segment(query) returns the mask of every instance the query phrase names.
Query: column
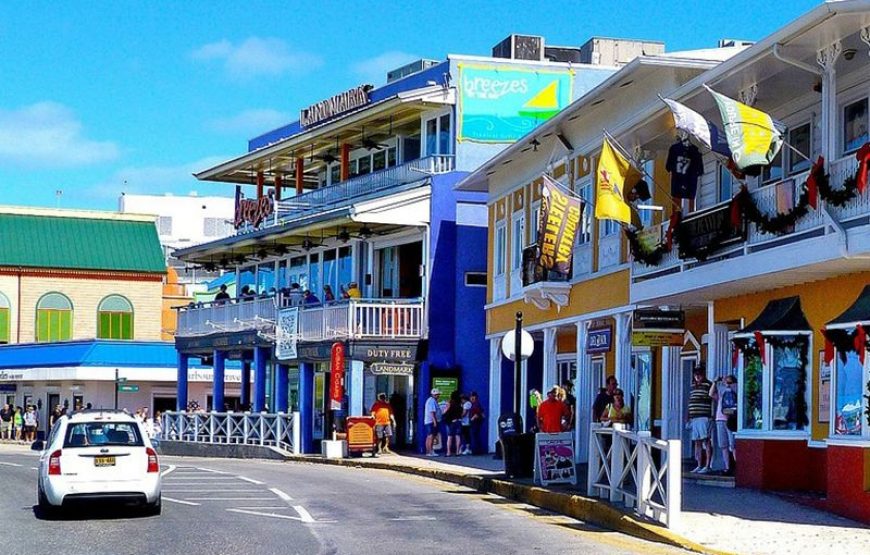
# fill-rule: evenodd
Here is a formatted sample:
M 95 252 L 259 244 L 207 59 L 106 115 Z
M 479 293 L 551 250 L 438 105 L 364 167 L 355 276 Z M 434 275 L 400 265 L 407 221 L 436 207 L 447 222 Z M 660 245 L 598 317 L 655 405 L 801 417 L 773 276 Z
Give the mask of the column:
M 615 341 L 615 373 L 620 387 L 623 391 L 625 396 L 625 401 L 630 407 L 632 411 L 636 411 L 635 385 L 636 377 L 631 367 L 631 313 L 623 313 L 615 316 L 616 325 L 614 343 Z
M 184 411 L 187 409 L 188 399 L 188 378 L 189 356 L 178 351 L 177 358 L 177 397 L 176 410 L 180 411 Z
M 243 358 L 242 360 L 241 379 L 241 397 L 240 401 L 245 411 L 246 410 L 250 410 L 251 398 L 251 362 Z
M 502 413 L 501 400 L 501 368 L 502 362 L 501 358 L 500 339 L 490 339 L 489 399 L 487 415 L 488 445 L 490 451 L 495 451 L 495 445 L 498 438 L 498 419 Z
M 713 378 L 719 373 L 716 367 L 717 357 L 717 347 L 715 339 L 715 322 L 714 301 L 708 301 L 707 306 L 707 314 L 708 336 L 707 349 L 706 374 L 708 378 Z
M 221 351 L 215 350 L 213 354 L 214 361 L 213 366 L 213 382 L 212 403 L 211 410 L 217 412 L 224 412 L 224 396 L 225 374 L 225 353 Z
M 543 347 L 543 375 L 542 384 L 544 390 L 548 389 L 553 385 L 559 382 L 557 370 L 557 328 L 544 328 L 542 347 Z M 541 393 L 546 395 L 546 390 Z
M 299 368 L 300 375 L 299 388 L 299 399 L 300 417 L 299 421 L 301 428 L 299 437 L 301 441 L 301 451 L 309 454 L 312 450 L 313 403 L 314 385 L 314 365 L 311 363 L 300 363 Z
M 274 180 L 274 188 L 275 194 L 274 198 L 276 201 L 280 201 L 282 192 L 283 180 L 281 174 L 276 174 Z
M 295 191 L 297 196 L 303 194 L 304 190 L 304 157 L 297 157 L 295 167 Z
M 266 349 L 262 347 L 255 347 L 254 352 L 254 387 L 253 412 L 260 412 L 265 410 L 267 380 L 266 371 L 266 360 L 268 353 Z
M 364 362 L 357 360 L 350 360 L 349 392 L 349 416 L 363 416 L 365 411 L 363 395 L 364 391 Z
M 275 392 L 274 412 L 282 412 L 286 413 L 288 411 L 289 381 L 289 369 L 287 365 L 283 364 L 277 364 L 276 367 Z
M 264 175 L 262 171 L 258 171 L 256 174 L 256 198 L 259 199 L 263 197 L 263 192 L 265 180 Z
M 662 347 L 662 359 L 663 363 L 662 376 L 662 390 L 663 394 L 662 405 L 662 418 L 663 422 L 662 431 L 663 439 L 681 439 L 684 420 L 684 412 L 682 402 L 681 347 Z
M 822 67 L 821 115 L 822 145 L 822 154 L 829 164 L 835 158 L 837 138 L 837 117 L 838 113 L 836 101 L 836 85 L 835 64 L 842 51 L 842 44 L 837 41 L 817 51 L 817 63 Z
M 349 177 L 349 162 L 350 144 L 345 143 L 341 145 L 340 158 L 340 179 L 342 182 L 347 180 Z
M 593 401 L 596 393 L 591 373 L 591 357 L 586 354 L 586 339 L 591 322 L 576 322 L 576 351 L 577 379 L 575 385 L 575 392 L 577 403 L 575 425 L 575 432 L 576 462 L 588 462 L 589 434 Z
M 419 381 L 415 379 L 415 383 L 417 404 L 417 411 L 416 440 L 418 452 L 425 453 L 425 441 L 426 437 L 424 425 L 425 407 L 426 400 L 430 395 L 431 387 L 431 374 L 428 360 L 420 362 Z

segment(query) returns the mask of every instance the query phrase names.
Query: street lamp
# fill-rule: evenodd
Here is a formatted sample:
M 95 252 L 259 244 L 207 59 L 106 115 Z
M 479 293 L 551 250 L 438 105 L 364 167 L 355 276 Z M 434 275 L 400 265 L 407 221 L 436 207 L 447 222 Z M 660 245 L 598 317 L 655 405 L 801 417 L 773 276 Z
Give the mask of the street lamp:
M 514 427 L 517 431 L 522 432 L 522 420 L 520 416 L 522 392 L 520 383 L 522 362 L 530 357 L 534 350 L 534 341 L 530 333 L 522 329 L 523 315 L 522 311 L 517 311 L 515 329 L 511 332 L 507 332 L 502 339 L 502 352 L 505 357 L 514 362 L 514 385 L 513 408 Z M 504 410 L 502 420 L 509 413 Z

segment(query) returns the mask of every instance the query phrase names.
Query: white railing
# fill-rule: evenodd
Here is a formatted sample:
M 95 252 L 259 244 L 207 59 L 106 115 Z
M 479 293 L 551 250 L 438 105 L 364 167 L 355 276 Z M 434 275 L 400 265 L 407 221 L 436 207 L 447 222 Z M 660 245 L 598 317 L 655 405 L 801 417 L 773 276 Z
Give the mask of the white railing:
M 831 206 L 831 211 L 839 221 L 843 222 L 861 216 L 867 216 L 870 212 L 870 186 L 861 193 L 842 207 L 835 207 Z M 830 167 L 830 183 L 833 188 L 837 189 L 841 189 L 845 180 L 856 175 L 856 171 L 858 167 L 858 162 L 855 156 L 851 154 L 833 162 Z
M 161 439 L 165 440 L 217 444 L 236 444 L 269 446 L 278 448 L 293 454 L 301 454 L 299 413 L 232 413 L 210 412 L 180 412 L 168 411 L 163 413 Z
M 421 158 L 393 167 L 351 178 L 341 182 L 277 202 L 274 217 L 265 226 L 279 225 L 284 222 L 317 212 L 350 204 L 352 199 L 387 190 L 424 179 L 428 175 L 451 172 L 454 167 L 454 155 L 435 155 Z
M 634 432 L 595 425 L 591 430 L 590 439 L 587 491 L 589 496 L 607 499 L 613 503 L 621 503 L 641 516 L 652 518 L 672 529 L 679 527 L 681 508 L 681 449 L 679 440 L 663 440 Z
M 305 308 L 300 316 L 299 341 L 318 341 L 338 339 L 393 338 L 425 338 L 424 303 L 422 299 L 353 299 L 315 308 Z
M 274 328 L 277 312 L 276 297 L 270 296 L 250 299 L 219 302 L 199 303 L 184 307 L 178 307 L 177 335 L 182 337 L 193 336 L 225 331 L 231 332 L 269 328 Z

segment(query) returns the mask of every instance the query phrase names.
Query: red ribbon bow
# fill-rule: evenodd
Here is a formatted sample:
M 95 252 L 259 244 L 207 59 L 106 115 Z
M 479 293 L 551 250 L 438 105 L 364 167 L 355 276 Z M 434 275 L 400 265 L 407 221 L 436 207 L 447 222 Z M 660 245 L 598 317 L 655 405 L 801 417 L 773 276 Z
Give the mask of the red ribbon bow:
M 862 325 L 858 324 L 856 327 L 856 331 L 854 341 L 854 348 L 859 358 L 860 363 L 863 365 L 865 359 L 866 349 L 866 331 Z
M 824 156 L 819 156 L 816 162 L 812 166 L 807 182 L 809 201 L 810 206 L 814 209 L 817 209 L 818 199 L 818 191 L 817 182 L 818 178 L 822 176 L 824 172 Z

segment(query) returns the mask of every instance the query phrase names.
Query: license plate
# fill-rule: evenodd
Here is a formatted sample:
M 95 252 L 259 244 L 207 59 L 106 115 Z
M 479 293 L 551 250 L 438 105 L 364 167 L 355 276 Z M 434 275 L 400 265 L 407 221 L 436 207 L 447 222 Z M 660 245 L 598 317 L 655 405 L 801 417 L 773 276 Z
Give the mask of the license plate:
M 103 456 L 99 457 L 94 457 L 94 466 L 97 467 L 115 466 L 116 457 L 112 456 Z

